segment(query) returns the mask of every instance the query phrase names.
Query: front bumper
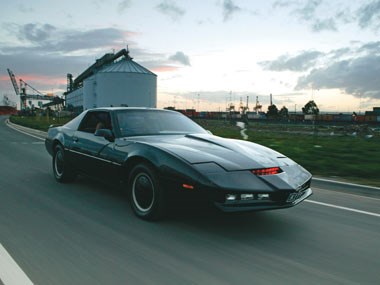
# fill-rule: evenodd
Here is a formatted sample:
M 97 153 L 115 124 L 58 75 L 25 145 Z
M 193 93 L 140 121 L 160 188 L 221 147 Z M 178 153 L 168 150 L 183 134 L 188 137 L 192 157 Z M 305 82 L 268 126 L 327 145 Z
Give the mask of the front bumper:
M 214 202 L 215 206 L 224 212 L 233 212 L 256 211 L 268 210 L 286 208 L 292 207 L 298 204 L 312 195 L 312 191 L 310 187 L 306 189 L 298 192 L 291 192 L 281 195 L 271 194 L 268 199 L 264 200 L 259 200 L 255 199 L 249 200 L 238 200 L 234 201 Z

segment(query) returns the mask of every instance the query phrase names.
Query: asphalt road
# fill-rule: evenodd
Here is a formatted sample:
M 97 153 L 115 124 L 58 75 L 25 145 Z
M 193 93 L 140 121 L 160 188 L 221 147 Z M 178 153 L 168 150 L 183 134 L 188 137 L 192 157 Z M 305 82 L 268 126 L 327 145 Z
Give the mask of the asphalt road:
M 0 117 L 0 242 L 34 284 L 225 284 L 380 284 L 380 198 L 333 191 L 324 186 L 317 185 L 310 200 L 345 207 L 344 209 L 308 202 L 289 209 L 234 215 L 229 215 L 206 209 L 183 210 L 163 221 L 156 223 L 145 222 L 135 217 L 123 195 L 118 190 L 82 177 L 73 184 L 60 184 L 54 181 L 51 169 L 51 158 L 45 150 L 43 141 L 15 131 L 4 124 L 5 117 Z M 364 212 L 352 212 L 350 207 Z

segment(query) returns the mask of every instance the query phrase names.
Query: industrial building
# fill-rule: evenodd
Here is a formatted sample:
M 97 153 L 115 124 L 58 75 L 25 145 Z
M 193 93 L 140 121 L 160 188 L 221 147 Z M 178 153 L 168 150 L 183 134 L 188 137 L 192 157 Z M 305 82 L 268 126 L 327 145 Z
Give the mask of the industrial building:
M 134 59 L 129 56 L 129 51 L 125 49 L 118 52 L 106 54 L 83 72 L 74 81 L 70 73 L 67 77 L 66 108 L 79 111 L 99 107 L 121 106 L 138 107 L 157 107 L 157 75 L 132 60 Z

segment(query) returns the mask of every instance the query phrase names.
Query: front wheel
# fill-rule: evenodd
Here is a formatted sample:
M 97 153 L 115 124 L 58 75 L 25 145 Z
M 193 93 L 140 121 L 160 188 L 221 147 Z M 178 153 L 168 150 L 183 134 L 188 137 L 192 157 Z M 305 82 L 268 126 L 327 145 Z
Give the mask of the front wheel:
M 57 181 L 62 183 L 74 181 L 76 175 L 74 171 L 68 167 L 67 161 L 65 159 L 64 150 L 62 146 L 61 145 L 57 145 L 54 149 L 54 153 L 52 163 L 54 176 Z
M 140 218 L 147 220 L 158 220 L 163 216 L 164 212 L 164 199 L 162 190 L 159 185 L 155 170 L 150 166 L 144 163 L 136 165 L 131 172 L 129 181 L 130 199 L 131 206 L 135 214 Z

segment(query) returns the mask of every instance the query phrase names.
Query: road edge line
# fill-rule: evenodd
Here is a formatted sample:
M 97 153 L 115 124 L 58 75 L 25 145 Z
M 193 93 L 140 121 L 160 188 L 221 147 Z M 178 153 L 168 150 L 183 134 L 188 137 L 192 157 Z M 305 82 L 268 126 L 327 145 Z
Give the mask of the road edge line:
M 6 125 L 10 128 L 14 130 L 24 134 L 43 141 L 46 139 L 31 134 L 21 130 L 13 126 L 9 123 L 9 120 L 6 120 Z
M 0 242 L 0 279 L 3 283 L 5 285 L 33 285 L 33 283 L 15 261 L 7 251 L 2 245 Z
M 322 178 L 317 178 L 313 177 L 312 180 L 313 180 L 330 183 L 334 184 L 338 184 L 363 188 L 371 189 L 380 191 L 380 188 L 378 187 L 365 185 L 353 183 L 339 181 Z
M 356 209 L 347 207 L 340 206 L 332 204 L 325 203 L 312 200 L 305 200 L 305 202 L 307 202 L 311 203 L 328 207 L 330 207 L 343 210 L 350 211 L 352 212 L 364 214 L 372 216 L 379 217 L 380 219 L 380 214 L 366 211 Z
M 47 132 L 37 129 L 32 128 L 19 124 L 14 123 L 8 118 L 5 120 L 7 124 L 12 126 L 15 127 L 26 130 L 31 131 L 38 133 L 40 133 L 42 135 L 46 135 L 47 133 Z

